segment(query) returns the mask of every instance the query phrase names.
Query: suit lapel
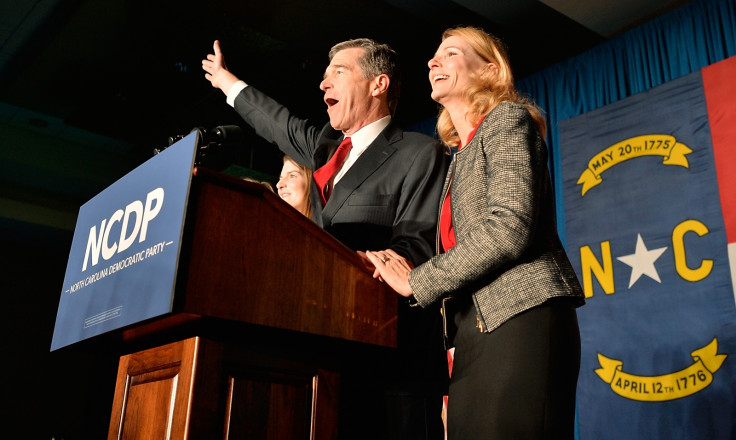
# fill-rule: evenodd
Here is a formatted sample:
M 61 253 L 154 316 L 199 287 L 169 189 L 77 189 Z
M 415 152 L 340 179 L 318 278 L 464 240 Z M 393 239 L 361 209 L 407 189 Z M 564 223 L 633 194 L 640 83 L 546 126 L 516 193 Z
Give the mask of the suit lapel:
M 334 130 L 328 122 L 323 128 L 318 141 L 318 145 L 314 153 L 312 167 L 313 171 L 324 165 L 335 152 L 338 147 L 343 136 L 341 132 Z M 320 226 L 324 228 L 323 213 L 324 208 L 321 203 L 318 193 L 318 189 L 313 179 L 310 183 L 311 187 L 310 190 L 311 196 L 310 196 L 312 208 L 312 220 Z
M 339 145 L 343 137 L 342 133 L 331 128 L 328 123 L 323 129 L 318 142 L 318 146 L 315 151 L 313 159 L 313 171 L 324 165 L 335 152 Z
M 353 192 L 358 187 L 370 176 L 376 172 L 381 166 L 396 150 L 394 143 L 402 138 L 402 130 L 392 121 L 369 146 L 335 186 L 327 203 L 322 212 L 322 217 L 325 224 L 330 224 L 331 220 Z

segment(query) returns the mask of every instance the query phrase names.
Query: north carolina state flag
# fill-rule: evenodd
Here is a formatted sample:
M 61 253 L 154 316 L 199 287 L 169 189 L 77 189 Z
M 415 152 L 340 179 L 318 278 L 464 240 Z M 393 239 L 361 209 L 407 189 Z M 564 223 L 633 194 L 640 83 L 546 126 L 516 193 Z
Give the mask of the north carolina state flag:
M 584 287 L 588 303 L 578 310 L 582 340 L 582 358 L 578 392 L 578 417 L 580 440 L 736 439 L 736 308 L 734 298 L 736 255 L 736 56 L 634 96 L 560 123 L 564 213 L 568 254 Z

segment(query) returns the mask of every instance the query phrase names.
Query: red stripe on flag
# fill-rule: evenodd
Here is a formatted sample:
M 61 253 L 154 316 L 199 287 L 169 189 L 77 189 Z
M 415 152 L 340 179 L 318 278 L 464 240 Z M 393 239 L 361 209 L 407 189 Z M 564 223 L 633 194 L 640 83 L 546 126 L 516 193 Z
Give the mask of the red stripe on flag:
M 702 69 L 703 84 L 712 138 L 714 157 L 722 209 L 728 242 L 736 243 L 736 55 L 720 62 L 716 63 Z

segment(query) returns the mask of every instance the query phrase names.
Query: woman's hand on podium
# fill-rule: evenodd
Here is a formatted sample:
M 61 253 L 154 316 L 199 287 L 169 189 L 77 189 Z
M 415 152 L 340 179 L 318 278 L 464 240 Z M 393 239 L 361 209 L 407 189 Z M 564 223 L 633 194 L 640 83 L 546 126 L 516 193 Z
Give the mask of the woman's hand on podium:
M 409 261 L 391 249 L 387 249 L 383 251 L 366 251 L 365 255 L 375 267 L 374 278 L 378 278 L 385 282 L 395 290 L 400 295 L 406 297 L 411 297 L 413 292 L 409 283 L 409 274 L 413 268 L 413 264 Z

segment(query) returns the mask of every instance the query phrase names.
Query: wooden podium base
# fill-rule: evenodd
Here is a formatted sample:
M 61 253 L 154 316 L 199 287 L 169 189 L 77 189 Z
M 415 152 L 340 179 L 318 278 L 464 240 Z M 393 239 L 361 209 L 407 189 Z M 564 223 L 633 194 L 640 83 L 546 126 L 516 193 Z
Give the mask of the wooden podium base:
M 108 439 L 272 439 L 277 440 L 385 438 L 374 433 L 387 411 L 381 405 L 380 375 L 397 345 L 397 296 L 388 286 L 375 280 L 358 255 L 262 186 L 196 167 L 193 172 L 170 315 L 149 319 L 99 337 L 99 343 L 121 340 L 121 353 Z
M 217 438 L 260 439 L 337 439 L 337 414 L 339 374 L 283 360 L 276 360 L 251 352 L 246 348 L 193 336 L 184 340 L 122 356 L 119 365 L 108 439 L 213 439 Z

